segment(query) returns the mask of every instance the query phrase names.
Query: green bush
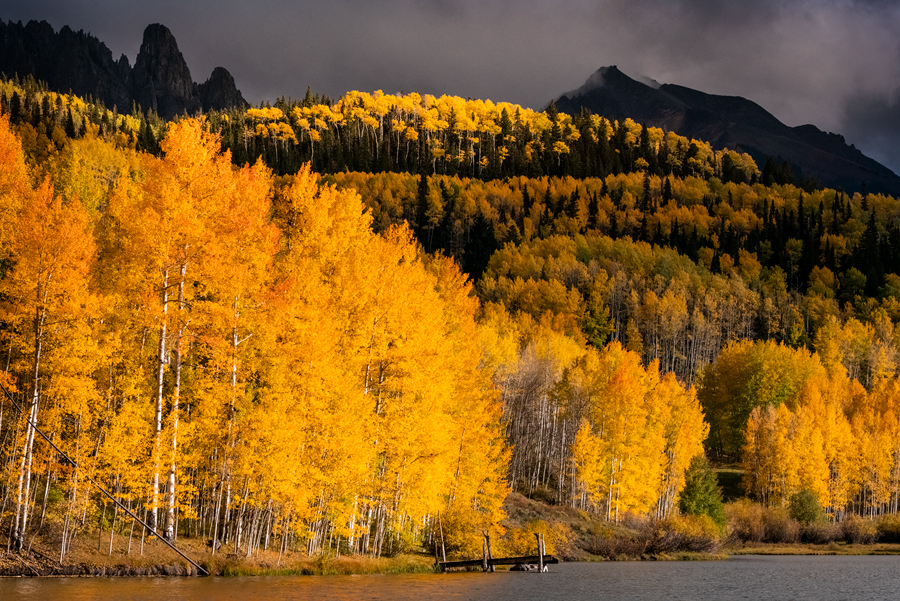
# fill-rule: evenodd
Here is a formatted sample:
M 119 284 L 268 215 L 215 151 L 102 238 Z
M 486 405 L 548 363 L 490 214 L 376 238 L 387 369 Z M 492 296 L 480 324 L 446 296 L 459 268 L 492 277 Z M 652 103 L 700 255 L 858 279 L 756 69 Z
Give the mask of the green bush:
M 792 495 L 789 501 L 789 513 L 791 518 L 805 525 L 820 522 L 824 522 L 826 518 L 824 511 L 815 492 L 808 489 L 804 489 Z

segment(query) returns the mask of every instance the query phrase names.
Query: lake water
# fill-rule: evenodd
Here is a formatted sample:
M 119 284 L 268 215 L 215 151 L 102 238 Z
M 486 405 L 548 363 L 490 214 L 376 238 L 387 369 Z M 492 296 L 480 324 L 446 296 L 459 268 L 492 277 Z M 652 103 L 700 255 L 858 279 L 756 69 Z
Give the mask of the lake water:
M 623 562 L 573 563 L 550 566 L 550 574 L 513 572 L 394 575 L 201 578 L 0 578 L 0 599 L 7 601 L 23 599 L 47 601 L 59 599 L 69 600 L 118 599 L 157 601 L 165 599 L 204 600 L 374 600 L 473 599 L 522 601 L 551 599 L 582 600 L 725 600 L 792 599 L 864 601 L 900 598 L 900 556 L 742 556 L 722 561 L 696 562 Z

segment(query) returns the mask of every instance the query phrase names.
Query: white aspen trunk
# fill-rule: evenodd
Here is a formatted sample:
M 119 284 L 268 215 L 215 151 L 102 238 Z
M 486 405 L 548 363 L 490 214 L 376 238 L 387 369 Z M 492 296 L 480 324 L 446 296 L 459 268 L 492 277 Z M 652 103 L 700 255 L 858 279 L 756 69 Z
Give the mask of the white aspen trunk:
M 29 502 L 33 454 L 34 428 L 37 422 L 39 407 L 39 382 L 43 327 L 47 312 L 41 308 L 37 308 L 34 323 L 35 342 L 33 368 L 33 380 L 31 398 L 31 405 L 29 409 L 24 448 L 20 466 L 17 501 L 17 521 L 14 531 L 15 546 L 19 552 L 23 549 L 29 511 Z
M 149 521 L 149 525 L 152 530 L 158 531 L 158 512 L 159 500 L 160 466 L 164 385 L 164 374 L 166 350 L 167 318 L 168 290 L 168 269 L 164 269 L 163 274 L 162 299 L 162 318 L 160 328 L 160 335 L 157 372 L 156 425 L 154 445 L 154 471 L 151 484 L 151 503 Z
M 227 543 L 229 532 L 228 528 L 231 514 L 231 480 L 228 476 L 226 483 L 225 516 L 223 522 L 223 544 Z
M 67 507 L 63 534 L 61 543 L 60 558 L 61 563 L 67 551 L 67 536 L 69 525 L 71 521 L 70 514 L 75 508 L 75 504 L 77 499 L 79 478 L 77 463 L 73 473 L 73 482 L 69 500 Z M 75 457 L 77 457 L 79 452 L 78 435 L 80 431 L 80 420 L 76 431 L 76 442 Z
M 225 482 L 224 471 L 219 486 L 218 496 L 213 517 L 213 532 L 211 546 L 212 544 L 211 554 L 214 556 L 218 542 L 218 538 L 219 518 L 223 492 L 225 487 Z
M 275 513 L 272 509 L 272 500 L 270 499 L 268 503 L 269 510 L 268 511 L 268 516 L 266 522 L 266 529 L 264 543 L 264 551 L 268 551 L 270 540 L 270 538 L 274 524 L 275 517 Z
M 114 538 L 115 528 L 117 518 L 118 510 L 118 505 L 114 503 L 113 505 L 114 513 L 112 522 L 111 526 L 108 556 L 112 554 Z
M 165 537 L 171 541 L 175 541 L 176 503 L 177 499 L 176 484 L 177 456 L 177 439 L 179 415 L 183 350 L 183 340 L 185 331 L 188 325 L 183 316 L 185 302 L 184 295 L 184 287 L 187 264 L 183 262 L 180 272 L 180 279 L 178 285 L 178 302 L 179 314 L 182 318 L 177 337 L 176 346 L 174 372 L 175 380 L 171 412 L 172 421 L 171 457 L 167 491 L 167 513 Z
M 132 540 L 136 520 L 132 519 L 131 522 L 131 526 L 129 534 L 128 543 L 127 548 L 126 555 L 130 555 Z M 131 502 L 129 502 L 129 510 L 134 512 L 134 508 Z
M 49 469 L 45 479 L 45 487 L 42 502 L 42 506 L 41 517 L 38 529 L 42 527 L 46 516 L 46 512 L 49 496 L 50 480 L 51 482 L 52 471 Z
M 225 501 L 225 509 L 222 530 L 222 541 L 227 541 L 227 526 L 230 513 L 231 487 L 228 472 L 228 454 L 233 445 L 233 436 L 236 398 L 237 392 L 237 362 L 238 330 L 235 324 L 232 329 L 232 358 L 231 381 L 231 396 L 229 410 L 229 418 L 227 438 L 227 443 L 222 458 L 222 474 L 219 487 L 219 493 L 215 511 L 211 553 L 215 554 L 219 536 L 219 517 L 221 509 L 223 491 L 227 488 L 227 493 Z M 238 315 L 237 308 L 237 301 L 235 301 L 234 315 L 236 323 Z

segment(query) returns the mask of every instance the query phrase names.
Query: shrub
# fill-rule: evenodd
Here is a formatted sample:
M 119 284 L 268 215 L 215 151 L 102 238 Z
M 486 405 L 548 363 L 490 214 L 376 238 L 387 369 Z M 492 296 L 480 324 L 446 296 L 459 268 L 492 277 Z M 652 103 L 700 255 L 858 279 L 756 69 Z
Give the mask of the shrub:
M 647 529 L 651 525 L 652 521 L 648 516 L 630 511 L 627 511 L 622 514 L 619 520 L 620 525 L 626 528 L 638 531 L 642 531 Z
M 571 537 L 570 529 L 566 525 L 555 522 L 549 523 L 543 520 L 532 520 L 522 527 L 518 528 L 509 528 L 502 542 L 502 552 L 511 555 L 532 555 L 537 553 L 537 544 L 536 533 L 544 534 L 545 549 L 546 554 L 556 554 L 566 550 Z M 495 555 L 499 552 L 495 548 Z
M 779 507 L 765 509 L 763 515 L 765 526 L 765 542 L 774 543 L 795 543 L 799 541 L 800 537 L 800 524 L 796 520 L 792 519 L 787 509 Z
M 792 495 L 789 501 L 789 513 L 791 518 L 803 524 L 807 524 L 825 521 L 825 513 L 815 492 L 808 489 L 804 489 Z
M 800 538 L 800 523 L 791 518 L 787 509 L 778 507 L 774 508 L 765 508 L 745 498 L 728 504 L 725 509 L 731 540 L 739 542 L 797 543 Z
M 764 511 L 763 507 L 746 499 L 741 499 L 725 505 L 725 513 L 731 540 L 742 542 L 762 542 L 766 534 L 765 523 L 763 516 Z
M 843 532 L 840 524 L 828 522 L 812 522 L 803 526 L 801 530 L 801 541 L 813 544 L 827 544 L 843 538 Z
M 721 543 L 719 526 L 708 516 L 676 516 L 663 520 L 652 521 L 648 519 L 640 520 L 636 530 L 629 530 L 623 527 L 613 531 L 609 530 L 595 533 L 586 550 L 592 554 L 614 559 L 621 557 L 636 557 L 648 554 L 652 555 L 676 552 L 712 552 L 718 549 Z
M 652 540 L 648 550 L 652 553 L 662 553 L 678 551 L 703 552 L 713 552 L 719 548 L 721 527 L 708 515 L 688 515 L 684 516 L 675 516 L 659 522 L 655 526 Z
M 900 543 L 900 515 L 884 515 L 879 517 L 875 523 L 878 533 L 878 540 L 881 542 Z
M 638 557 L 648 551 L 649 541 L 644 535 L 638 535 L 632 538 L 627 538 L 619 535 L 605 536 L 597 535 L 591 540 L 587 549 L 591 554 L 604 557 L 608 559 L 615 559 L 623 556 L 634 557 Z
M 878 532 L 876 525 L 873 521 L 859 517 L 860 516 L 850 515 L 841 523 L 842 527 L 844 538 L 849 544 L 871 544 L 875 542 Z

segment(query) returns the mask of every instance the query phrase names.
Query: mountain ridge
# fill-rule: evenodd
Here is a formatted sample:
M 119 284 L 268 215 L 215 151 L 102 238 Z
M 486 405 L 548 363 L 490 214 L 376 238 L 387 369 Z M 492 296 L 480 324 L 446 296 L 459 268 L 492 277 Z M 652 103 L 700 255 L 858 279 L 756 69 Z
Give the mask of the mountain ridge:
M 90 34 L 63 26 L 57 33 L 47 21 L 29 21 L 26 25 L 0 19 L 0 71 L 9 76 L 32 77 L 47 83 L 50 89 L 98 99 L 111 108 L 115 107 L 120 113 L 130 112 L 134 102 L 144 110 L 153 110 L 161 117 L 169 119 L 178 115 L 247 104 L 227 70 L 217 66 L 204 84 L 195 83 L 173 35 L 163 24 L 151 24 L 145 29 L 142 43 L 133 68 L 124 53 L 117 61 L 105 43 Z
M 707 141 L 718 149 L 726 148 L 750 154 L 762 168 L 769 156 L 779 161 L 788 160 L 801 177 L 812 177 L 823 185 L 853 191 L 866 191 L 900 196 L 900 178 L 889 169 L 864 154 L 838 134 L 826 132 L 811 124 L 789 127 L 757 103 L 739 96 L 716 95 L 675 84 L 660 84 L 656 87 L 630 77 L 614 66 L 598 68 L 581 87 L 562 95 L 554 101 L 558 110 L 574 115 L 584 108 L 610 119 L 630 118 L 647 126 L 659 127 L 684 136 Z

